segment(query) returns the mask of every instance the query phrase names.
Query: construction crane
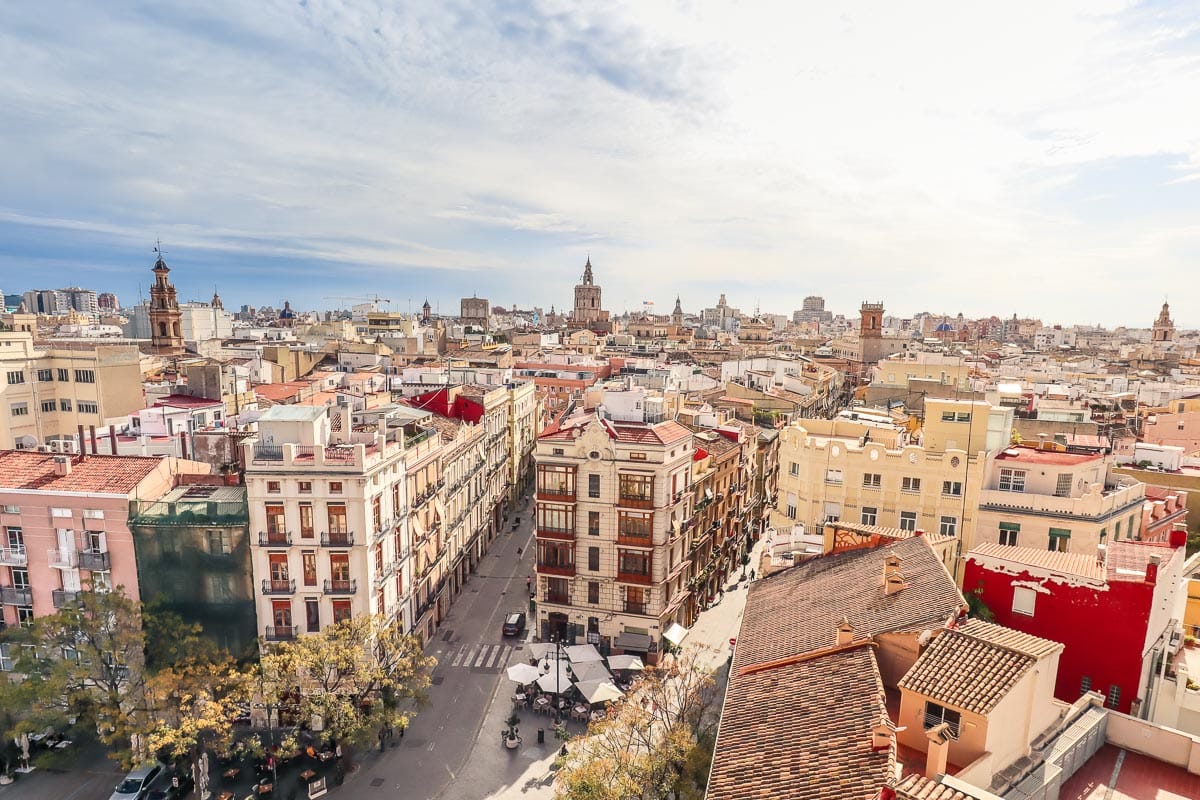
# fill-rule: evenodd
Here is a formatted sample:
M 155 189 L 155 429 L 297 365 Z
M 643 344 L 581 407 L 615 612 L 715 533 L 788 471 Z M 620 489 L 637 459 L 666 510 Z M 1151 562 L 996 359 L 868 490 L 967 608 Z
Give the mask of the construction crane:
M 374 296 L 326 296 L 321 299 L 341 301 L 362 301 L 371 302 L 377 305 L 380 303 L 386 303 L 391 304 L 393 301 L 375 294 Z

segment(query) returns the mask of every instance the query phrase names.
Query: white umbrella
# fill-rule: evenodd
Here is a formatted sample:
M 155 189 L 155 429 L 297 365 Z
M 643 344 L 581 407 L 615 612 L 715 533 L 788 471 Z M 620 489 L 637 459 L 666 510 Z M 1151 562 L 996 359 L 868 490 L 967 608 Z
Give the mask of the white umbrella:
M 563 669 L 559 671 L 546 674 L 537 679 L 537 685 L 544 691 L 552 693 L 564 693 L 570 689 L 574 684 L 570 677 Z
M 531 657 L 539 661 L 547 659 L 553 660 L 558 658 L 558 648 L 554 643 L 538 642 L 533 642 L 528 645 L 530 651 Z
M 535 666 L 525 663 L 518 663 L 507 668 L 507 674 L 509 678 L 519 684 L 530 684 L 536 681 L 541 674 L 540 670 Z
M 580 681 L 605 680 L 610 680 L 611 676 L 608 670 L 599 662 L 584 662 L 584 663 L 572 665 L 572 671 L 576 679 Z
M 639 671 L 644 669 L 644 665 L 642 661 L 639 657 L 631 655 L 615 655 L 609 657 L 608 661 L 610 669 L 617 670 L 630 670 Z
M 568 646 L 564 648 L 570 661 L 574 664 L 589 662 L 598 662 L 603 660 L 603 658 L 593 645 L 589 644 Z
M 580 692 L 589 704 L 593 704 L 618 699 L 623 696 L 622 691 L 609 681 L 584 681 L 576 685 L 576 689 Z

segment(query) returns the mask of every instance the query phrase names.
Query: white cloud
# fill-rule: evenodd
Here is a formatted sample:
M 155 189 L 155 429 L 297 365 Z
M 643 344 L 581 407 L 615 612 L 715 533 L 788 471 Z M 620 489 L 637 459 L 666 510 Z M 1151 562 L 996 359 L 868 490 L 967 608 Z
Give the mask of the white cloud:
M 10 215 L 57 219 L 135 240 L 142 230 L 187 232 L 187 246 L 254 250 L 357 264 L 511 270 L 520 289 L 504 301 L 564 304 L 588 246 L 615 308 L 683 293 L 686 306 L 709 304 L 726 284 L 733 304 L 788 310 L 815 291 L 844 308 L 869 295 L 902 312 L 930 308 L 979 313 L 1020 311 L 1070 319 L 1074 308 L 1087 306 L 1089 319 L 1137 322 L 1151 313 L 1112 287 L 1133 270 L 1153 284 L 1184 277 L 1194 255 L 1194 231 L 1176 215 L 1100 223 L 1059 198 L 1089 168 L 1115 160 L 1156 156 L 1179 162 L 1177 185 L 1191 180 L 1200 161 L 1196 17 L 1186 10 L 1119 3 L 877 4 L 855 8 L 816 3 L 628 3 L 623 5 L 311 2 L 279 1 L 129 11 L 80 2 L 52 16 L 16 3 L 0 8 L 0 101 L 6 108 L 0 182 Z

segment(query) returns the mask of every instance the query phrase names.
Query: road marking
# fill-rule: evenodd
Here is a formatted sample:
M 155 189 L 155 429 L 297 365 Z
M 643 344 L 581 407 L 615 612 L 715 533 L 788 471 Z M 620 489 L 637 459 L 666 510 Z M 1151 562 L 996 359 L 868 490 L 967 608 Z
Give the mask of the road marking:
M 474 663 L 473 666 L 477 668 L 484 664 L 489 656 L 492 645 L 484 645 Z
M 428 747 L 427 749 L 430 753 L 434 750 L 436 743 L 437 742 L 431 742 Z
M 463 645 L 458 652 L 455 657 L 452 664 L 453 667 L 459 667 L 462 663 L 464 657 L 469 649 L 469 645 Z
M 491 666 L 493 668 L 501 667 L 506 662 L 508 654 L 512 651 L 510 649 L 502 645 L 498 647 L 498 648 Z

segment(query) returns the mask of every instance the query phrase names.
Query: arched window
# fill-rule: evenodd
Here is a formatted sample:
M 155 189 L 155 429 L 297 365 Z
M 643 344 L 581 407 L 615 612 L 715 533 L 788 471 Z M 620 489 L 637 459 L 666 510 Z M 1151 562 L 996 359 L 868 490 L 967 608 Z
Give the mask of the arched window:
M 180 325 L 179 321 L 172 324 L 173 336 L 177 338 L 181 336 Z
M 167 336 L 167 324 L 164 322 L 159 322 L 159 332 L 160 336 L 165 337 Z

